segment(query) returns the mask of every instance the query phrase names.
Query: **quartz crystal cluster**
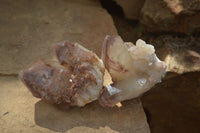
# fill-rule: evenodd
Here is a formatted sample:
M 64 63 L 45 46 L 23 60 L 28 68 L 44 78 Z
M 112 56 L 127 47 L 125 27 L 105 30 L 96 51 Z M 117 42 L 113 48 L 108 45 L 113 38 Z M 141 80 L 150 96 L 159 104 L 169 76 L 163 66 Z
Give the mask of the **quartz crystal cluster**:
M 41 60 L 34 63 L 28 68 L 20 72 L 20 76 L 23 82 L 32 93 L 36 97 L 41 98 L 51 103 L 56 105 L 60 108 L 64 110 L 68 109 L 71 106 L 83 106 L 88 103 L 97 100 L 102 91 L 103 80 L 104 68 L 102 61 L 96 56 L 96 54 L 90 51 L 78 44 L 74 44 L 67 42 L 61 42 L 63 43 L 56 44 L 54 48 L 59 63 L 57 62 L 43 61 Z
M 153 46 L 149 44 L 147 44 L 141 39 L 137 40 L 136 46 L 129 42 L 123 42 L 120 36 L 106 36 L 103 46 L 102 55 L 102 59 L 105 65 L 105 67 L 111 75 L 113 82 L 113 84 L 105 86 L 103 92 L 100 97 L 99 101 L 102 106 L 106 106 L 111 107 L 117 103 L 125 100 L 135 98 L 147 91 L 153 86 L 157 83 L 161 81 L 162 76 L 164 76 L 166 68 L 165 63 L 159 60 L 155 54 L 155 50 Z
M 21 71 L 19 75 L 23 82 L 35 97 L 43 99 L 51 103 L 56 105 L 60 108 L 65 110 L 72 106 L 83 106 L 86 104 L 98 99 L 100 104 L 105 107 L 113 107 L 119 102 L 129 99 L 136 98 L 148 90 L 157 83 L 161 81 L 162 76 L 165 74 L 166 66 L 164 62 L 160 61 L 157 57 L 153 46 L 146 43 L 140 39 L 135 44 L 123 42 L 120 36 L 113 36 L 109 35 L 105 37 L 102 50 L 102 60 L 93 52 L 76 43 L 64 42 L 55 45 L 54 47 L 56 56 L 58 61 L 46 61 L 40 60 L 32 64 L 26 69 Z M 103 78 L 105 69 L 107 69 L 111 76 L 114 83 L 103 87 Z

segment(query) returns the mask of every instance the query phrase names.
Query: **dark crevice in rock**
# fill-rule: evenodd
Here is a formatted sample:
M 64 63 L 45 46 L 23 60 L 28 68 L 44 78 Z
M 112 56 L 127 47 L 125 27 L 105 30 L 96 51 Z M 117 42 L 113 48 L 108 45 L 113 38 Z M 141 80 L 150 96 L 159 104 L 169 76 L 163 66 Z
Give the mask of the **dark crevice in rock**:
M 150 124 L 151 120 L 151 115 L 149 109 L 144 107 L 144 111 L 146 115 L 148 124 Z
M 142 32 L 144 32 L 144 28 L 137 20 L 133 20 L 125 18 L 125 16 L 122 9 L 117 3 L 112 0 L 100 0 L 101 3 L 103 8 L 105 8 L 112 17 L 115 25 L 119 34 L 125 41 L 130 42 L 134 42 L 138 39 L 137 38 L 141 36 Z
M 124 14 L 122 9 L 117 3 L 112 0 L 100 0 L 101 3 L 103 8 L 104 8 L 112 15 L 110 16 L 116 15 L 120 17 L 123 17 L 124 19 Z

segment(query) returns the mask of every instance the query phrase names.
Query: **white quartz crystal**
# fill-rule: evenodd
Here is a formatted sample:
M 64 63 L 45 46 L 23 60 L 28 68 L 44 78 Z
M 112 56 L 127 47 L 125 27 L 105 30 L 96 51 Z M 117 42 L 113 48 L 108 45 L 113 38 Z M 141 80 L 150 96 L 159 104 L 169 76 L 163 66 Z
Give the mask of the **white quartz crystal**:
M 137 40 L 136 45 L 126 42 L 124 43 L 120 36 L 106 36 L 103 47 L 102 55 L 102 59 L 108 72 L 110 73 L 114 83 L 111 85 L 105 87 L 103 92 L 99 100 L 100 104 L 104 106 L 108 106 L 112 107 L 117 103 L 125 100 L 135 98 L 147 91 L 157 83 L 160 82 L 162 77 L 165 73 L 166 68 L 166 64 L 158 59 L 155 53 L 154 45 L 147 44 L 142 39 Z M 114 93 L 115 89 L 118 91 Z

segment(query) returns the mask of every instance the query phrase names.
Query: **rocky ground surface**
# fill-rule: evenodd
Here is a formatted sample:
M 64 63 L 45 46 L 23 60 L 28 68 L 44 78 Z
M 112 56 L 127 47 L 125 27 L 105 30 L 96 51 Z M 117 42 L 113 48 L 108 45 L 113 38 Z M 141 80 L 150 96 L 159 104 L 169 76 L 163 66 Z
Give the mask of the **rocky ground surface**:
M 50 132 L 89 133 L 115 133 L 117 132 L 128 133 L 132 132 L 137 133 L 148 133 L 150 132 L 148 124 L 140 99 L 131 100 L 123 103 L 122 108 L 103 108 L 96 102 L 89 104 L 83 108 L 73 108 L 65 112 L 60 111 L 55 107 L 43 101 L 32 96 L 26 87 L 19 80 L 17 75 L 20 70 L 32 62 L 40 58 L 45 59 L 55 59 L 54 55 L 52 45 L 63 40 L 68 40 L 73 42 L 77 42 L 100 55 L 102 43 L 105 35 L 109 34 L 114 35 L 118 34 L 111 17 L 105 9 L 103 9 L 99 1 L 95 0 L 70 0 L 66 1 L 62 0 L 53 0 L 49 1 L 45 0 L 40 1 L 20 0 L 22 1 L 2 0 L 0 2 L 0 37 L 0 93 L 0 132 L 3 133 L 19 132 L 24 133 L 31 132 L 36 133 Z
M 63 1 L 52 0 L 49 2 L 44 0 L 40 1 L 36 1 L 22 0 L 20 3 L 16 2 L 16 3 L 11 0 L 1 0 L 0 7 L 0 22 L 1 26 L 0 35 L 1 36 L 0 43 L 0 61 L 1 59 L 0 68 L 0 74 L 16 74 L 23 68 L 28 64 L 30 64 L 33 60 L 37 60 L 38 58 L 49 59 L 54 58 L 54 53 L 52 52 L 52 48 L 53 44 L 57 43 L 64 40 L 68 40 L 73 42 L 77 42 L 85 46 L 91 50 L 96 50 L 97 54 L 100 55 L 102 43 L 104 38 L 106 34 L 117 34 L 115 27 L 111 18 L 106 11 L 102 8 L 100 3 L 96 0 L 92 1 L 91 0 L 87 0 L 84 2 L 80 0 Z
M 23 84 L 19 81 L 17 77 L 9 76 L 0 76 L 0 82 L 1 86 L 0 93 L 1 100 L 0 101 L 0 133 L 7 133 L 18 132 L 25 133 L 29 132 L 34 133 L 44 133 L 48 132 L 52 133 L 55 132 L 78 133 L 80 132 L 85 133 L 116 133 L 120 132 L 125 133 L 133 132 L 138 133 L 150 133 L 149 129 L 143 109 L 142 105 L 139 99 L 123 103 L 123 107 L 119 108 L 118 107 L 110 108 L 104 108 L 100 106 L 98 102 L 91 103 L 82 108 L 75 107 L 65 112 L 58 109 L 52 105 L 34 97 L 32 95 Z
M 128 133 L 132 132 L 137 133 L 149 133 L 148 120 L 150 127 L 152 133 L 196 133 L 200 131 L 199 125 L 200 121 L 199 112 L 200 114 L 200 48 L 200 21 L 199 13 L 200 7 L 199 0 L 126 0 L 122 1 L 118 0 L 80 0 L 54 0 L 48 1 L 44 0 L 40 1 L 21 0 L 21 2 L 9 0 L 0 0 L 0 60 L 0 118 L 0 132 L 58 132 L 68 132 L 72 133 L 79 132 L 98 132 L 113 133 L 117 132 Z M 89 104 L 83 108 L 73 108 L 66 112 L 62 112 L 55 107 L 39 99 L 33 97 L 31 94 L 19 80 L 17 76 L 19 71 L 32 62 L 40 58 L 45 59 L 55 59 L 54 55 L 52 45 L 63 40 L 67 40 L 80 43 L 100 56 L 102 43 L 104 38 L 108 33 L 114 35 L 118 34 L 127 42 L 129 41 L 135 43 L 138 38 L 141 38 L 147 42 L 155 46 L 157 55 L 167 63 L 168 67 L 166 76 L 161 83 L 157 85 L 141 97 L 142 102 L 138 99 L 123 102 L 121 108 L 116 107 L 111 109 L 103 108 L 96 102 Z M 144 109 L 146 113 L 145 117 Z

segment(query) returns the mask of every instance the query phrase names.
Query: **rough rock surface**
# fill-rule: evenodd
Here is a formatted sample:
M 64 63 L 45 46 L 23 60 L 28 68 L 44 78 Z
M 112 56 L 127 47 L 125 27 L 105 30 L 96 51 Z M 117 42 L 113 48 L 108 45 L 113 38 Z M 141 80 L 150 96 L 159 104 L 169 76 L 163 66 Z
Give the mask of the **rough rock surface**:
M 126 17 L 126 18 L 130 19 L 137 20 L 139 19 L 141 10 L 145 1 L 146 0 L 115 0 L 117 4 L 121 6 Z
M 81 131 L 83 133 L 128 133 L 132 132 L 137 133 L 150 133 L 148 125 L 146 121 L 146 117 L 141 103 L 139 99 L 137 99 L 125 102 L 121 108 L 116 107 L 112 108 L 104 108 L 100 106 L 98 102 L 94 102 L 82 108 L 75 107 L 65 112 L 64 112 L 49 104 L 32 96 L 32 95 L 22 83 L 16 77 L 10 76 L 0 76 L 0 83 L 1 84 L 0 91 L 0 98 L 1 96 L 0 105 L 0 133 L 16 132 L 27 133 L 27 132 L 36 133 L 34 132 L 41 133 L 49 132 L 51 133 L 55 132 L 78 133 Z
M 200 7 L 200 1 L 198 0 L 146 0 L 141 12 L 141 17 L 140 21 L 151 31 L 156 32 L 160 32 L 164 31 L 169 32 L 177 32 L 186 34 L 190 34 L 195 32 L 200 31 L 200 11 L 199 13 Z
M 56 43 L 64 40 L 68 40 L 74 42 L 78 42 L 91 50 L 95 51 L 99 56 L 104 37 L 108 34 L 112 34 L 116 35 L 117 33 L 112 20 L 110 16 L 100 5 L 99 1 L 95 0 L 70 0 L 66 1 L 62 0 L 56 1 L 58 0 L 45 1 L 47 0 L 37 1 L 23 0 L 16 2 L 11 1 L 13 0 L 0 0 L 0 26 L 1 24 L 0 33 L 1 38 L 0 41 L 0 74 L 17 74 L 19 70 L 20 70 L 32 62 L 40 58 L 47 59 L 54 58 L 54 54 L 52 51 L 52 45 Z
M 172 78 L 166 78 L 172 75 L 168 73 L 165 80 L 161 83 L 150 90 L 150 91 L 143 95 L 142 100 L 143 105 L 149 113 L 149 121 L 152 133 L 198 133 L 200 130 L 200 125 L 199 127 L 200 119 L 200 98 L 199 100 L 200 94 L 200 76 L 199 78 L 200 72 L 192 72 L 194 73 L 189 73 L 177 76 Z
M 167 35 L 163 35 L 155 38 L 150 39 L 149 41 L 156 46 L 157 54 L 160 59 L 161 57 L 161 60 L 164 60 L 168 67 L 167 66 L 167 71 L 171 72 L 175 72 L 181 74 L 187 72 L 200 71 L 200 46 L 199 41 L 200 43 L 200 37 L 196 36 L 190 36 L 184 37 L 186 36 L 180 37 Z

